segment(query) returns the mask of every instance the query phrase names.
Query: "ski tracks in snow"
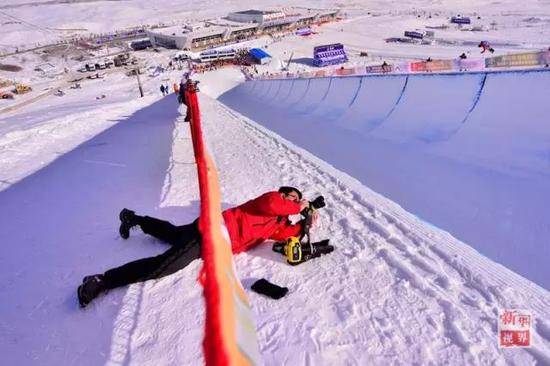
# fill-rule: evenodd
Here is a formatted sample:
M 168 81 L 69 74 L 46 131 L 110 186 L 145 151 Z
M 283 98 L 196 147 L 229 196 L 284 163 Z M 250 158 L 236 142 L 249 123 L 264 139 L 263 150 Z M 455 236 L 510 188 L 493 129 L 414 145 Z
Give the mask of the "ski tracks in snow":
M 550 303 L 547 292 L 487 259 L 446 233 L 430 227 L 392 203 L 306 152 L 239 114 L 207 98 L 202 98 L 203 107 L 212 113 L 203 114 L 206 138 L 218 166 L 224 198 L 239 203 L 257 193 L 285 184 L 298 186 L 312 200 L 317 193 L 325 196 L 328 206 L 321 211 L 322 221 L 314 236 L 320 240 L 328 236 L 336 247 L 336 252 L 295 267 L 289 266 L 266 245 L 252 252 L 237 257 L 237 268 L 245 286 L 255 278 L 265 277 L 280 285 L 289 287 L 290 295 L 275 303 L 251 293 L 251 302 L 257 317 L 261 351 L 267 364 L 324 364 L 337 365 L 402 363 L 433 364 L 504 364 L 511 361 L 526 364 L 535 362 L 548 363 L 550 359 L 548 325 Z M 535 331 L 535 347 L 527 350 L 500 350 L 497 345 L 497 324 L 499 308 L 529 308 L 538 321 Z M 249 162 L 249 166 L 235 166 L 235 162 Z M 259 192 L 248 192 L 255 183 Z

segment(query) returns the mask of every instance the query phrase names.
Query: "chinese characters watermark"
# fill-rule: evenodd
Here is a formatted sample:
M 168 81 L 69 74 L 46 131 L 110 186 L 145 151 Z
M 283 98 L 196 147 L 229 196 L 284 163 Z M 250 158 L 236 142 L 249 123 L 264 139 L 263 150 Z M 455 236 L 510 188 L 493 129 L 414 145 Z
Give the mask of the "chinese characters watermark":
M 531 313 L 525 310 L 515 309 L 505 309 L 500 311 L 498 325 L 499 347 L 503 348 L 520 347 L 531 347 L 532 344 L 531 331 L 533 320 Z

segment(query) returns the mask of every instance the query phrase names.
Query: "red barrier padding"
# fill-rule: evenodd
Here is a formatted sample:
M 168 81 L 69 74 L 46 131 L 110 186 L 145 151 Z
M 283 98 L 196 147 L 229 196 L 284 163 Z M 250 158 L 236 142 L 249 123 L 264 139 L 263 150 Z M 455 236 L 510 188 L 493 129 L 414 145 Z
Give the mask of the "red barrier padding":
M 204 262 L 200 277 L 201 282 L 204 287 L 204 294 L 206 307 L 205 334 L 203 342 L 203 349 L 206 365 L 251 365 L 258 364 L 260 358 L 257 341 L 255 326 L 251 319 L 251 313 L 246 295 L 235 273 L 232 258 L 231 246 L 224 237 L 222 230 L 223 221 L 221 207 L 221 197 L 216 168 L 204 145 L 198 100 L 195 85 L 189 82 L 185 91 L 187 103 L 191 113 L 191 132 L 198 173 L 201 204 L 201 210 L 199 225 L 202 237 L 202 257 Z

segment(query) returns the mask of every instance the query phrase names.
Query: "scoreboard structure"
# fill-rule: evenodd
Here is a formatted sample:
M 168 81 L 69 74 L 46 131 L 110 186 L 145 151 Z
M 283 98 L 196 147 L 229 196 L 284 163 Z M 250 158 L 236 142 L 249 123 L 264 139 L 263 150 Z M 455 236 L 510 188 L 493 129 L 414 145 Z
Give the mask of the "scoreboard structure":
M 318 46 L 314 48 L 314 55 L 313 64 L 318 67 L 320 67 L 344 63 L 348 61 L 348 58 L 345 52 L 343 44 L 339 43 L 334 44 Z

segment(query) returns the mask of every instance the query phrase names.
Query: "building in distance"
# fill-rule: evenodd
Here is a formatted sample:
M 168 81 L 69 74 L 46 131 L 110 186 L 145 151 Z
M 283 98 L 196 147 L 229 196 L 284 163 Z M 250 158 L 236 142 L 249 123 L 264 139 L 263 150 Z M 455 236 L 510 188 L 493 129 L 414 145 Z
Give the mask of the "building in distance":
M 196 51 L 224 45 L 232 44 L 237 42 L 255 38 L 268 34 L 275 34 L 293 30 L 314 24 L 320 24 L 336 20 L 339 10 L 315 10 L 287 13 L 280 10 L 247 10 L 230 13 L 224 18 L 209 20 L 192 24 L 147 30 L 147 34 L 153 46 L 158 47 Z

